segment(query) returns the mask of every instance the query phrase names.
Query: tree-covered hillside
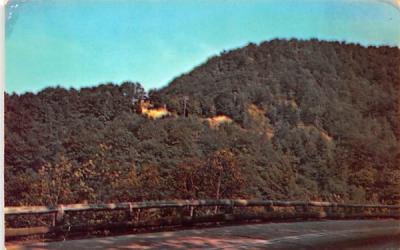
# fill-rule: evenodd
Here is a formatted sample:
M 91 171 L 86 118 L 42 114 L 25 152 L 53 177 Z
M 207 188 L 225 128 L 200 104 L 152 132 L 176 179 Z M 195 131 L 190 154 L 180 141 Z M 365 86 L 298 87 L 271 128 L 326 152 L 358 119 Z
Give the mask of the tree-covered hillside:
M 107 84 L 81 89 L 48 88 L 36 94 L 5 95 L 5 178 L 6 206 L 87 202 L 131 201 L 157 199 L 241 197 L 245 198 L 294 199 L 319 199 L 337 201 L 368 201 L 392 203 L 400 202 L 400 49 L 391 47 L 363 47 L 358 45 L 333 42 L 287 40 L 273 40 L 259 45 L 251 44 L 243 48 L 227 52 L 212 58 L 192 71 L 177 78 L 163 89 L 149 91 L 150 100 L 157 106 L 165 106 L 174 115 L 153 121 L 137 113 L 132 101 L 143 98 L 146 94 L 140 84 L 127 82 L 121 85 Z M 212 126 L 205 120 L 218 115 L 229 116 L 234 122 Z

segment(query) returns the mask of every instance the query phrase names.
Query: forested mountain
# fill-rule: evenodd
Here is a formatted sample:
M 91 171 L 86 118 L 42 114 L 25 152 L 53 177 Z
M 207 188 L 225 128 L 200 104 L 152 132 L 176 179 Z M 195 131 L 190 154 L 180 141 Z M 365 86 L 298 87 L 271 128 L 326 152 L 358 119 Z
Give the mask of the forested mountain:
M 274 40 L 257 45 L 251 43 L 246 47 L 222 53 L 176 79 L 162 89 L 149 91 L 149 99 L 156 107 L 165 105 L 172 115 L 154 120 L 137 113 L 132 101 L 143 98 L 147 95 L 139 83 L 104 84 L 91 88 L 80 89 L 48 88 L 36 94 L 5 94 L 5 198 L 7 206 L 89 202 L 133 201 L 155 199 L 228 198 L 306 199 L 339 201 L 400 203 L 400 49 L 392 47 L 371 47 L 335 42 L 284 40 Z M 213 126 L 206 120 L 221 114 L 233 121 Z

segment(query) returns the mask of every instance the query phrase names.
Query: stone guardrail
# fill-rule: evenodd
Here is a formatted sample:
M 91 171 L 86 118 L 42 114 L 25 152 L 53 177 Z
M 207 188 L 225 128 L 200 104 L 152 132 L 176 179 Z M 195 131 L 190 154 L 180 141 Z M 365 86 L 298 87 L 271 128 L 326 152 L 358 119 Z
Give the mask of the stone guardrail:
M 59 233 L 74 231 L 86 231 L 125 228 L 123 229 L 185 225 L 192 225 L 198 223 L 261 220 L 267 221 L 297 219 L 347 219 L 356 218 L 360 219 L 379 218 L 391 218 L 400 219 L 400 205 L 362 204 L 348 204 L 327 202 L 309 201 L 254 200 L 229 199 L 222 199 L 218 200 L 180 200 L 129 202 L 102 204 L 76 204 L 52 206 L 32 206 L 6 207 L 4 210 L 5 216 L 40 215 L 51 214 L 53 218 L 52 226 L 38 227 L 16 228 L 5 228 L 6 238 L 38 234 Z M 97 211 L 126 211 L 127 215 L 127 220 L 123 223 L 106 223 L 95 225 L 71 225 L 65 221 L 65 214 L 84 212 L 95 212 Z M 138 219 L 134 222 L 131 215 L 135 211 L 142 211 L 146 209 L 169 209 L 188 208 L 188 215 L 181 214 L 172 218 L 163 218 L 153 221 L 141 221 Z M 242 207 L 264 207 L 263 212 L 249 214 L 243 213 L 235 214 L 233 209 Z M 194 210 L 201 207 L 215 207 L 215 213 L 206 215 L 196 215 Z M 218 208 L 224 208 L 224 213 L 217 213 Z

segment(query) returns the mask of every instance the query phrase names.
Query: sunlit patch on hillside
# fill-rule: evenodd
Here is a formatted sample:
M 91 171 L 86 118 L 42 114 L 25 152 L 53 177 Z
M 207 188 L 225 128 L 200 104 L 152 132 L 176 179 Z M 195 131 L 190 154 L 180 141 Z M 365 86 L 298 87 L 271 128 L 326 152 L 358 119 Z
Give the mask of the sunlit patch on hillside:
M 274 135 L 274 129 L 270 122 L 270 121 L 266 115 L 264 110 L 253 104 L 251 104 L 248 109 L 248 112 L 253 121 L 257 124 L 257 127 L 253 129 L 257 129 L 260 133 L 261 134 L 265 134 L 270 140 Z
M 265 118 L 264 111 L 257 106 L 253 104 L 251 104 L 248 109 L 249 114 L 255 119 L 260 120 L 264 119 Z
M 272 128 L 268 128 L 265 132 L 265 133 L 269 140 L 270 139 L 274 136 L 274 130 Z
M 148 118 L 153 119 L 157 119 L 171 115 L 171 112 L 167 110 L 166 106 L 162 107 L 154 108 L 152 104 L 148 101 L 141 100 L 139 104 L 140 113 Z
M 333 138 L 329 135 L 327 131 L 318 128 L 313 125 L 306 125 L 302 122 L 301 122 L 297 124 L 297 128 L 300 128 L 308 131 L 311 130 L 317 130 L 322 138 L 328 142 L 332 142 L 333 140 Z
M 231 118 L 225 115 L 220 115 L 216 116 L 204 119 L 210 124 L 211 127 L 217 127 L 222 124 L 227 123 L 231 123 L 234 121 Z
M 294 109 L 298 109 L 298 105 L 295 100 L 292 99 L 290 100 L 285 97 L 279 96 L 277 98 L 278 103 L 281 104 L 285 105 L 286 106 L 290 106 Z

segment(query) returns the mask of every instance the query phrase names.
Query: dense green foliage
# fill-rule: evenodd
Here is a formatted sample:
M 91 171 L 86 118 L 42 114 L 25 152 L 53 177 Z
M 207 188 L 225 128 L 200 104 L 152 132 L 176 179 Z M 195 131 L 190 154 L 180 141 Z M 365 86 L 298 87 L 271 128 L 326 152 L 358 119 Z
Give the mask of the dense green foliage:
M 212 58 L 189 73 L 178 77 L 163 89 L 150 91 L 150 98 L 155 104 L 164 105 L 176 115 L 158 120 L 150 120 L 136 113 L 131 100 L 145 96 L 143 88 L 138 84 L 128 82 L 121 85 L 107 84 L 79 90 L 58 88 L 48 88 L 36 94 L 5 95 L 5 178 L 6 206 L 90 202 L 130 201 L 156 199 L 233 197 L 283 199 L 319 199 L 337 201 L 368 201 L 394 203 L 400 200 L 400 49 L 390 47 L 369 47 L 335 42 L 274 40 L 257 45 L 251 44 L 243 48 L 227 52 Z M 222 114 L 231 117 L 235 122 L 212 128 L 203 118 Z M 182 116 L 185 95 L 187 100 L 187 117 Z

